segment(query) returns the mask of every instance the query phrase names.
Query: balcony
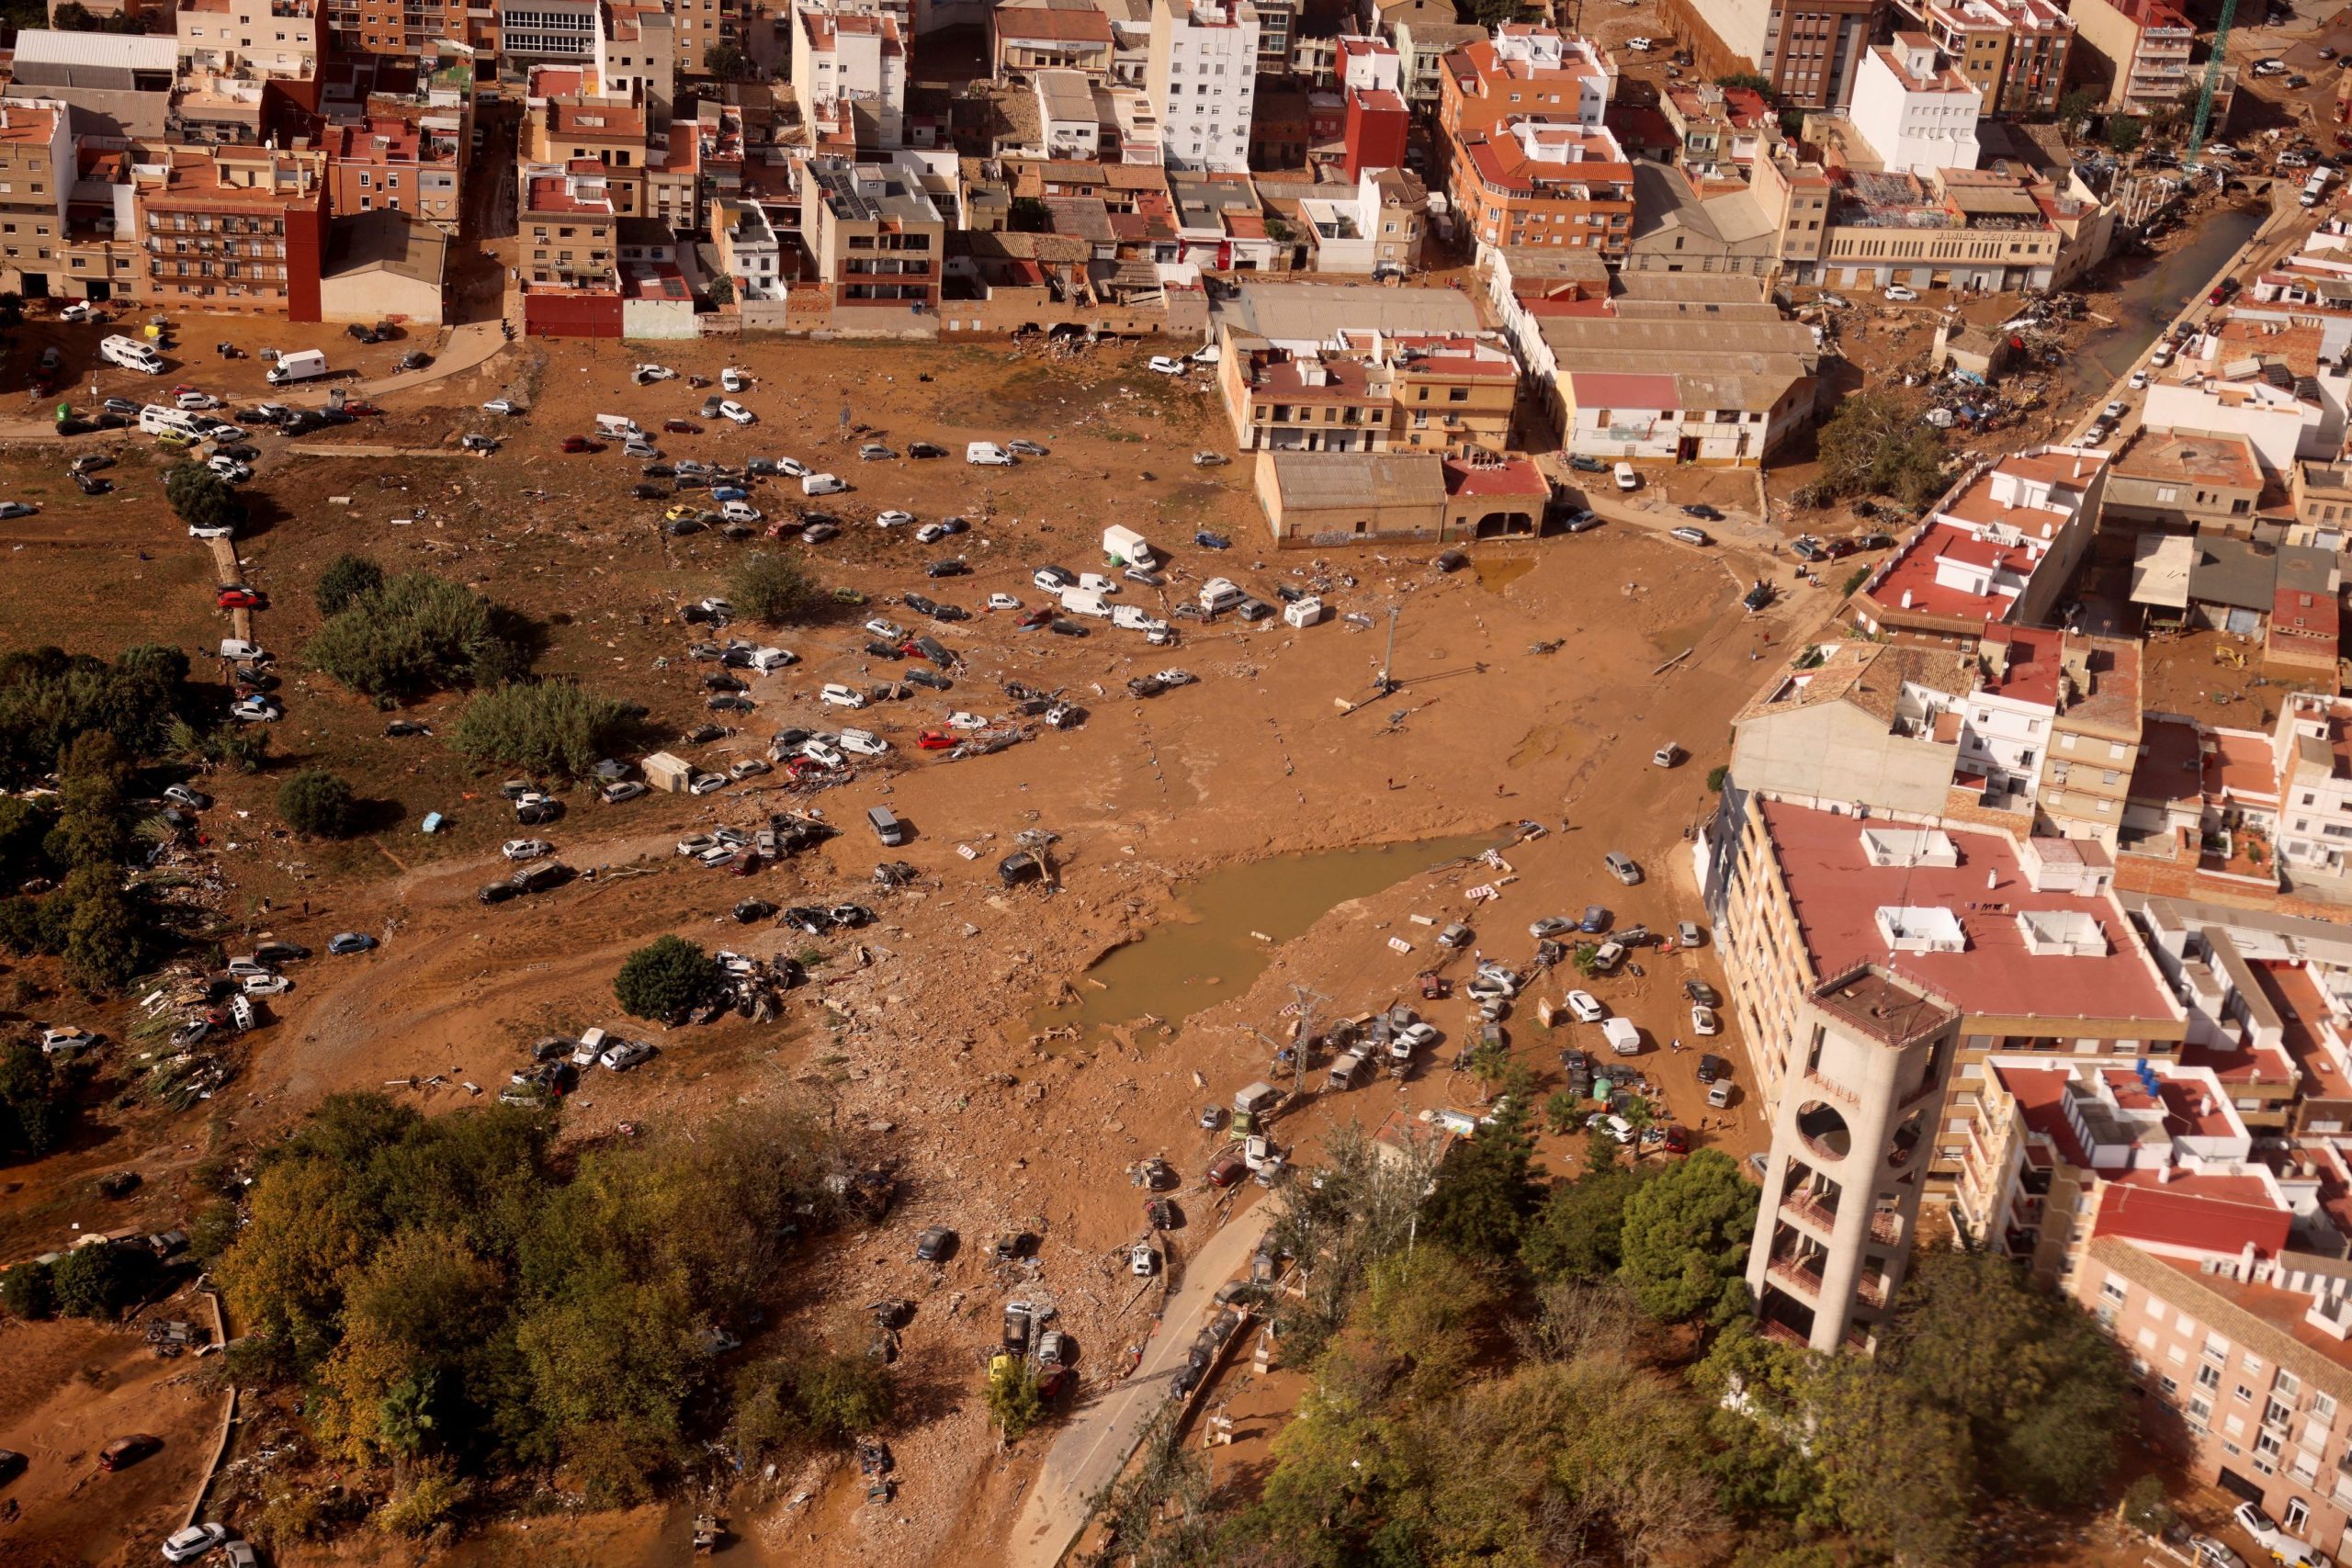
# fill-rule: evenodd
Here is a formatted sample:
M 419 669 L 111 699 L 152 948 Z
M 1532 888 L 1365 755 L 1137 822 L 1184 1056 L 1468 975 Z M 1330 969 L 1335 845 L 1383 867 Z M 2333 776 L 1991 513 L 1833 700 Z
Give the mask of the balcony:
M 1869 1225 L 1869 1235 L 1873 1241 L 1889 1246 L 1898 1245 L 1902 1237 L 1902 1222 L 1899 1214 L 1893 1210 L 1880 1209 L 1872 1213 Z
M 1784 1198 L 1780 1205 L 1780 1213 L 1807 1225 L 1826 1235 L 1834 1234 L 1837 1221 L 1837 1209 L 1835 1200 L 1824 1201 L 1801 1190 Z
M 1863 1274 L 1858 1280 L 1855 1291 L 1857 1299 L 1870 1307 L 1882 1310 L 1887 1305 L 1888 1294 L 1886 1277 L 1882 1274 Z
M 1768 1278 L 1786 1288 L 1791 1289 L 1806 1300 L 1817 1303 L 1821 1297 L 1823 1278 L 1814 1258 L 1802 1257 L 1776 1257 L 1767 1268 Z

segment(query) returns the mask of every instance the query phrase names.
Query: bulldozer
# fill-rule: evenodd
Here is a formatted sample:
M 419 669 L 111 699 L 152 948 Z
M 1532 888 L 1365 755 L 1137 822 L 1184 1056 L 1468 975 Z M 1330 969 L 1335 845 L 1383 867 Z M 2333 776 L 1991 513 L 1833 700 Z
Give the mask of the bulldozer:
M 2225 664 L 2242 671 L 2245 666 L 2245 656 L 2242 650 L 2225 646 L 2217 646 L 2214 649 L 2214 661 L 2218 664 Z

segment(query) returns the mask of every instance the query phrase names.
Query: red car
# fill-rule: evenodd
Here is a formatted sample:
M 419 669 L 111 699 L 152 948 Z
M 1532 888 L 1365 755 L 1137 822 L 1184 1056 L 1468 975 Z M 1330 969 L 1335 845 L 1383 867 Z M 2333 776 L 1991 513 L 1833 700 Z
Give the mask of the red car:
M 355 400 L 345 402 L 342 406 L 345 412 L 357 416 L 382 416 L 384 412 L 379 406 L 365 400 Z
M 238 588 L 222 590 L 218 596 L 218 607 L 224 609 L 246 608 L 251 609 L 262 607 L 264 601 L 261 595 L 249 590 Z
M 1670 1124 L 1664 1129 L 1663 1146 L 1667 1155 L 1678 1156 L 1687 1156 L 1690 1150 L 1690 1141 L 1689 1130 L 1678 1124 Z
M 566 436 L 561 443 L 561 450 L 566 454 L 593 453 L 604 450 L 604 445 L 584 435 L 574 434 Z
M 1053 611 L 1048 607 L 1042 606 L 1023 615 L 1017 623 L 1020 627 L 1026 628 L 1047 625 L 1053 620 Z
M 1230 1188 L 1238 1184 L 1247 1173 L 1247 1164 L 1239 1154 L 1227 1154 L 1216 1161 L 1207 1171 L 1206 1179 L 1211 1186 L 1221 1189 Z
M 662 429 L 666 434 L 698 434 L 702 433 L 702 427 L 689 421 L 679 419 L 672 419 L 663 421 Z
M 1450 992 L 1450 983 L 1447 978 L 1434 972 L 1422 972 L 1418 977 L 1420 994 L 1424 999 L 1443 999 Z
M 936 729 L 926 729 L 920 733 L 918 742 L 920 748 L 925 750 L 949 750 L 960 743 L 956 737 Z

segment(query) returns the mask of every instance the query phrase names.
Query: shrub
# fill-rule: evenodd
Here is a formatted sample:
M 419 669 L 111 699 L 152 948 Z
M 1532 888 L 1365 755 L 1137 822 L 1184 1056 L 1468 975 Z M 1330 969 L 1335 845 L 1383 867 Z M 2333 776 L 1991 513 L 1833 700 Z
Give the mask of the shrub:
M 341 839 L 352 832 L 356 817 L 355 797 L 350 784 L 339 776 L 319 769 L 305 769 L 285 781 L 278 790 L 277 804 L 280 815 L 294 830 L 307 836 Z
M 166 500 L 179 519 L 189 526 L 242 528 L 247 517 L 245 503 L 222 478 L 197 461 L 184 460 L 166 470 L 164 482 Z
M 144 1252 L 102 1244 L 76 1247 L 57 1261 L 51 1269 L 57 1310 L 65 1315 L 96 1319 L 111 1319 L 141 1293 L 153 1263 Z
M 565 778 L 585 777 L 598 761 L 621 748 L 628 730 L 628 711 L 621 704 L 567 682 L 539 681 L 502 686 L 475 694 L 450 738 L 453 748 L 479 764 L 517 767 L 537 774 Z
M 49 1057 L 28 1039 L 17 1039 L 0 1048 L 0 1158 L 42 1155 L 54 1148 L 73 1118 L 73 1104 L 68 1087 L 61 1082 Z
M 322 574 L 313 592 L 322 616 L 330 619 L 356 602 L 382 589 L 386 580 L 381 567 L 370 558 L 346 552 L 333 560 Z
M 622 1007 L 633 1016 L 660 1021 L 677 1020 L 707 998 L 717 987 L 719 973 L 716 963 L 700 946 L 675 936 L 664 936 L 628 955 L 615 980 L 616 996 Z
M 761 553 L 746 557 L 735 568 L 728 579 L 728 597 L 740 612 L 772 626 L 808 619 L 824 598 L 823 591 L 799 562 L 788 557 Z
M 1710 769 L 1706 778 L 1706 786 L 1712 792 L 1720 794 L 1727 782 L 1729 771 L 1727 764 L 1719 764 Z
M 991 1420 L 1000 1429 L 1005 1443 L 1015 1442 L 1037 1423 L 1044 1414 L 1044 1404 L 1034 1370 L 1023 1362 L 1009 1365 L 1001 1375 L 992 1376 L 987 1386 L 986 1400 Z
M 491 603 L 471 590 L 424 572 L 408 572 L 354 598 L 326 622 L 304 651 L 311 665 L 355 690 L 383 699 L 412 696 L 437 689 L 479 682 L 480 666 L 492 665 L 500 675 L 511 672 L 512 659 L 497 649 Z
M 28 1259 L 0 1272 L 0 1305 L 15 1317 L 44 1321 L 56 1315 L 57 1305 L 51 1265 Z

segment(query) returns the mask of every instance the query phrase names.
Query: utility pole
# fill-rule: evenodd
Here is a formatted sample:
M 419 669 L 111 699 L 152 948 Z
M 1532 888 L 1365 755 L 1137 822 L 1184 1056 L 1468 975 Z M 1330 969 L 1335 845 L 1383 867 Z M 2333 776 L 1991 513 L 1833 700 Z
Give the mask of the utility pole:
M 1295 1004 L 1299 1011 L 1294 1065 L 1294 1093 L 1303 1097 L 1308 1044 L 1313 1033 L 1315 1004 L 1329 1000 L 1329 997 L 1295 982 L 1292 987 Z
M 1396 688 L 1393 674 L 1393 663 L 1397 624 L 1402 605 L 1393 604 L 1388 608 L 1388 628 L 1386 648 L 1378 680 L 1381 695 L 1390 694 Z

